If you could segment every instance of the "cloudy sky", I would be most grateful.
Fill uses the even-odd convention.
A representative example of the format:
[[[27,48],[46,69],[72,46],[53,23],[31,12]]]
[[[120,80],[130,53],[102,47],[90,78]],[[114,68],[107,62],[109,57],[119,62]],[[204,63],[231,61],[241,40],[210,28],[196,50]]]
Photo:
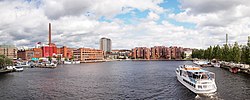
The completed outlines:
[[[52,41],[59,46],[65,45],[72,47],[86,47],[99,48],[99,39],[102,37],[110,38],[114,49],[129,49],[138,46],[144,46],[148,47],[155,46],[178,46],[196,48],[205,48],[211,45],[221,44],[225,43],[225,33],[229,34],[230,43],[237,42],[241,44],[246,44],[247,38],[250,34],[250,0],[0,0],[0,44],[13,44],[19,47],[24,46],[33,47],[38,42],[48,43],[48,23],[52,23]]]

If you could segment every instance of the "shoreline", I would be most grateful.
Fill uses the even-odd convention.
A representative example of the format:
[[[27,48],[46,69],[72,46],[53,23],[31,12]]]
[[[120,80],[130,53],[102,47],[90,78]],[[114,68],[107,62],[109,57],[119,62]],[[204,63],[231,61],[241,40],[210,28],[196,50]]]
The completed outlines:
[[[115,59],[111,60],[97,60],[85,61],[81,61],[81,63],[98,63],[103,62],[118,61],[192,61],[194,60],[190,60],[178,59]]]
[[[194,60],[190,60],[180,59],[147,59],[149,60],[145,59],[131,59],[131,61],[192,61]]]

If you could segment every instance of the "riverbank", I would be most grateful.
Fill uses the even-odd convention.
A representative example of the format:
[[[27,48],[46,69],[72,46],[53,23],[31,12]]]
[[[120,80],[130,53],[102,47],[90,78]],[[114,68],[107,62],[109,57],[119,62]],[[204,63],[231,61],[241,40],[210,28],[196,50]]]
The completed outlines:
[[[103,62],[118,61],[194,61],[190,59],[191,60],[181,59],[109,59],[107,60],[93,60],[85,61],[81,61],[81,63],[94,63]]]
[[[235,63],[231,62],[220,61],[214,60],[210,61],[202,60],[195,60],[199,62],[205,61],[204,65],[201,65],[199,66],[206,67],[219,67],[227,70],[233,73],[241,73],[250,74],[250,65],[246,64]],[[198,65],[200,65],[196,63],[197,62],[192,62]]]
[[[241,73],[239,72],[244,73],[245,73],[250,75],[250,65],[246,64],[239,64],[228,62],[221,62],[220,65],[221,63],[221,68],[227,69],[228,70],[233,73]]]
[[[14,70],[6,69],[0,69],[0,74],[7,73],[9,73],[13,71]]]
[[[191,60],[179,59],[130,59],[133,61],[194,61],[190,59]]]

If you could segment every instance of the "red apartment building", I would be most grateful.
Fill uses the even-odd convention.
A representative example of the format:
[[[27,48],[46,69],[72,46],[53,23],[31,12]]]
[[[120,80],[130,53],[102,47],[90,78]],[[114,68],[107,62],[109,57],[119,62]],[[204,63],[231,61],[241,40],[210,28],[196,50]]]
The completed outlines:
[[[132,50],[132,55],[134,59],[156,59],[154,60],[161,59],[182,59],[181,56],[181,55],[184,51],[182,47],[178,47],[174,46],[170,47],[160,46],[155,46],[153,47],[149,48],[151,49],[144,47],[137,47],[133,49]]]
[[[137,47],[133,49],[132,50],[132,54],[134,59],[150,59],[150,53],[151,55],[150,50],[151,49],[144,47]]]
[[[42,56],[42,52],[43,52],[41,48],[33,48],[34,56],[34,58],[40,58],[44,56]]]
[[[32,48],[34,49],[22,50],[18,50],[17,53],[17,58],[21,58],[23,60],[31,60],[33,58],[41,58],[42,56],[42,49],[40,48]]]
[[[74,49],[73,48],[69,48],[65,46],[64,46],[60,48],[57,48],[57,54],[62,54],[63,59],[64,58],[68,58],[71,59],[73,56],[73,51]]]

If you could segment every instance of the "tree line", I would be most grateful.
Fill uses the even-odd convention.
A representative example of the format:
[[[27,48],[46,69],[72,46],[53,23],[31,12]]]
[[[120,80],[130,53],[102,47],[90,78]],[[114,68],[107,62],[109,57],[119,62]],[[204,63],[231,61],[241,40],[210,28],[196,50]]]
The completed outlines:
[[[205,59],[210,60],[215,59],[223,61],[239,63],[250,64],[250,43],[249,40],[247,45],[240,45],[236,42],[232,45],[228,45],[226,44],[222,46],[222,47],[218,45],[214,46],[211,46],[206,49],[197,49],[193,50],[192,54],[192,58]]]
[[[9,58],[4,55],[0,55],[0,69],[3,68],[4,68],[9,65],[12,65],[13,63],[13,61]]]

